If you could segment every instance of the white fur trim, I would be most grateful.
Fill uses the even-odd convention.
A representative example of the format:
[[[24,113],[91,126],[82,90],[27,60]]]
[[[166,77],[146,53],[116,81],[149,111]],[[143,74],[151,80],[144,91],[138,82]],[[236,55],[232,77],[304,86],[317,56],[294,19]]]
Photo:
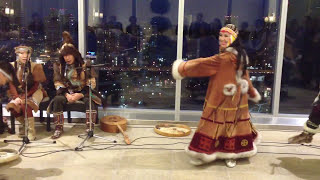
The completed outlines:
[[[224,95],[229,96],[231,96],[235,94],[236,90],[236,85],[234,84],[230,84],[232,83],[224,85],[224,87],[223,91]]]
[[[183,79],[185,77],[181,76],[181,75],[178,71],[179,65],[183,62],[184,62],[183,60],[179,59],[177,60],[173,63],[172,70],[172,75],[174,79],[179,80]]]
[[[319,95],[314,99],[314,103],[318,101],[319,99]]]
[[[194,165],[200,165],[214,161],[217,159],[235,159],[251,157],[257,154],[257,146],[261,141],[262,137],[260,133],[257,130],[257,136],[253,143],[253,150],[240,153],[230,153],[218,152],[208,155],[210,154],[201,153],[190,150],[189,151],[188,145],[185,149],[186,152],[190,157],[191,158],[190,163]]]
[[[227,47],[225,50],[228,52],[230,52],[236,55],[237,57],[238,53],[238,52],[235,48],[231,47]],[[246,56],[246,64],[249,64],[249,59],[247,55]],[[243,59],[242,57],[240,61],[243,63]]]
[[[246,80],[242,78],[243,72],[242,70],[237,70],[236,74],[236,78],[237,84],[239,84],[240,85],[241,93],[244,94],[248,92],[249,85],[247,81],[248,80]]]
[[[254,141],[255,146],[256,145],[260,144],[260,143],[262,139],[262,137],[261,132],[260,134],[257,130],[256,133],[257,131],[257,136],[255,140]]]
[[[209,154],[201,153],[189,150],[188,145],[185,149],[186,153],[193,158],[191,163],[194,162],[196,162],[192,164],[196,165],[200,165],[202,164],[211,162],[216,160],[217,159],[235,159],[251,157],[257,154],[257,148],[254,142],[253,145],[253,150],[240,153],[232,153],[218,152],[211,154]],[[196,161],[193,160],[196,159]],[[203,163],[200,162],[203,161]]]
[[[247,80],[243,79],[242,79],[237,83],[239,84],[241,89],[241,93],[244,94],[248,92],[249,85]]]
[[[246,62],[248,66],[249,64],[249,58],[246,54]]]
[[[243,71],[241,70],[237,70],[237,72],[236,73],[238,74],[236,74],[237,78],[241,78],[243,74]]]
[[[249,98],[248,99],[256,103],[260,101],[261,100],[261,96],[257,90],[258,89],[254,88],[255,94],[255,96],[253,98],[249,96]]]
[[[246,63],[248,66],[249,62],[249,59],[247,55],[245,57]],[[242,55],[241,62],[243,63],[244,62],[243,57]]]
[[[225,50],[232,53],[236,55],[238,55],[238,52],[235,48],[231,47],[227,47]]]
[[[318,101],[319,99],[320,91],[314,100],[314,103]]]
[[[312,129],[307,126],[307,122],[305,122],[304,125],[304,130],[310,133],[315,134],[320,132],[320,128],[319,127],[316,129]]]

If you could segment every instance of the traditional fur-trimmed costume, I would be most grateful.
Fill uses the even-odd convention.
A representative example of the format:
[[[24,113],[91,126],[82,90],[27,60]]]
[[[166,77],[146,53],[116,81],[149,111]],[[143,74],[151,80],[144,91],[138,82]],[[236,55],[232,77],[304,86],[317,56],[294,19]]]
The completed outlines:
[[[288,139],[288,142],[293,144],[310,143],[312,142],[313,137],[315,134],[320,132],[320,126],[319,128],[320,122],[320,92],[319,92],[312,105],[312,109],[308,119],[305,123],[304,125],[304,129],[302,133]]]
[[[0,62],[0,86],[6,86],[5,90],[6,89],[8,89],[15,92],[19,85],[19,83],[16,77],[14,69],[10,63],[6,62]],[[3,116],[0,121],[0,134],[2,134],[4,132],[5,128],[8,128],[9,133],[11,130],[8,126],[9,125],[2,120],[4,120]],[[2,90],[4,90],[3,88]],[[0,108],[2,108],[1,106]]]
[[[27,96],[27,115],[29,124],[28,131],[29,131],[28,136],[29,140],[34,140],[36,138],[36,134],[34,126],[34,119],[32,111],[33,109],[36,113],[39,109],[39,105],[43,98],[47,95],[44,89],[42,88],[41,83],[46,81],[46,77],[44,73],[42,65],[30,61],[29,59],[24,63],[19,59],[11,63],[14,68],[18,81],[19,81],[22,92],[18,92],[12,85],[10,86],[9,95],[12,100],[6,106],[7,110],[13,112],[14,115],[17,121],[18,121],[23,125],[19,129],[19,135],[22,136],[24,135],[24,127],[25,121],[24,123],[25,113],[25,103],[24,105],[26,83],[24,82],[23,71],[29,72],[27,76],[27,91],[28,89]],[[32,51],[32,48],[27,46],[19,46],[14,49],[16,53],[27,53],[31,55]],[[20,103],[16,100],[22,100]]]
[[[86,108],[86,119],[87,129],[90,125],[89,112],[89,104],[88,87],[90,81],[91,83],[91,87],[94,88],[96,87],[96,83],[93,70],[90,72],[92,76],[90,80],[86,77],[90,74],[85,72],[86,68],[86,65],[83,60],[80,53],[74,46],[72,43],[72,40],[68,32],[63,32],[64,43],[60,51],[60,58],[59,56],[60,63],[54,65],[54,84],[57,91],[57,94],[51,102],[48,108],[48,113],[52,112],[54,116],[54,119],[56,126],[54,134],[51,138],[55,139],[60,137],[63,131],[64,118],[63,115],[63,108],[65,104],[69,103],[66,96],[68,94],[73,94],[77,93],[83,96],[78,100],[85,104]],[[93,126],[96,120],[97,109],[96,104],[101,104],[101,99],[96,96],[92,96],[92,118]],[[68,56],[66,55],[71,55],[75,58],[73,64],[67,64],[65,61],[64,56]]]
[[[15,71],[11,64],[7,62],[0,62],[0,86],[2,86],[8,83],[17,88],[19,85],[19,83],[15,73]]]
[[[228,47],[215,56],[204,58],[200,58],[187,61],[178,60],[174,62],[172,71],[174,79],[181,79],[184,77],[210,77],[202,115],[196,131],[189,146],[186,149],[187,154],[191,156],[192,160],[190,161],[192,164],[199,165],[213,161],[217,159],[234,159],[250,157],[257,153],[256,144],[258,133],[251,123],[250,118],[248,104],[248,99],[258,102],[261,98],[257,90],[253,87],[249,77],[249,73],[244,69],[246,68],[248,56],[238,58],[238,51],[232,47]]]

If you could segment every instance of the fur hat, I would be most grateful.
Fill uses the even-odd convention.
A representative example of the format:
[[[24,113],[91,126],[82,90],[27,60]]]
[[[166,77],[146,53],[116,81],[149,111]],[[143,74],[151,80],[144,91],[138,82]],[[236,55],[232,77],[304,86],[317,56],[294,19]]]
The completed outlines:
[[[234,24],[227,24],[222,28],[221,28],[220,32],[225,32],[231,35],[230,38],[228,46],[230,45],[236,40],[239,33],[238,29],[237,28]]]
[[[15,53],[19,53],[26,52],[32,53],[32,49],[33,50],[30,46],[21,45],[14,48],[15,49]]]
[[[78,62],[81,66],[84,62],[82,56],[81,58],[81,53],[75,47],[73,43],[72,37],[71,36],[69,32],[65,31],[62,33],[63,39],[63,44],[59,51],[59,59],[61,64],[65,64],[63,56],[69,55],[73,55],[75,59],[76,62],[74,63],[78,64]]]

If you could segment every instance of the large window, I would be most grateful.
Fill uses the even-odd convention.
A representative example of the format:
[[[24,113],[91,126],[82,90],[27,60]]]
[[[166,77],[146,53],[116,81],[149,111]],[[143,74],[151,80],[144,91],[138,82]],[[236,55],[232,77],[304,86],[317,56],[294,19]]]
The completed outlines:
[[[70,32],[77,43],[78,37],[78,22],[77,24],[78,15],[77,0],[0,0],[0,61],[14,61],[15,59],[14,47],[21,44],[30,46],[34,49],[31,59],[34,61],[45,64],[44,66],[46,74],[48,80],[45,86],[51,86],[47,88],[49,95],[54,95],[52,91],[53,87],[52,78],[52,65],[51,60],[55,60],[58,48],[60,48],[62,44],[62,32],[65,30]]]
[[[174,0],[119,0],[115,1],[111,0],[87,0],[87,53],[94,63],[99,64],[103,64],[106,66],[95,70],[99,72],[98,85],[98,89],[108,100],[111,107],[138,108],[174,109],[175,99],[175,82],[171,75],[171,67],[173,62],[176,58],[176,33],[178,10],[178,1]]]
[[[78,12],[78,0],[0,0],[0,60],[11,61],[15,60],[14,47],[20,44],[30,45],[34,50],[32,60],[44,64],[48,81],[44,85],[48,88],[49,95],[54,96],[52,79],[52,64],[57,58],[57,49],[61,47],[62,40],[61,33],[66,30],[70,32],[78,47],[78,13],[85,16],[85,37],[80,36],[81,48],[85,46],[86,52],[82,55],[95,64],[100,66],[95,67],[98,77],[98,90],[110,102],[108,107],[175,110],[175,102],[176,82],[171,75],[171,68],[173,61],[177,59],[177,44],[178,0],[85,0],[85,12]],[[227,23],[232,23],[238,26],[239,32],[239,37],[249,56],[251,80],[262,96],[262,101],[257,104],[250,105],[251,112],[272,113],[273,93],[280,88],[274,85],[276,58],[278,47],[281,0],[223,0],[185,0],[184,7],[183,44],[182,56],[184,60],[190,60],[195,58],[212,56],[219,53],[218,37],[220,28]],[[285,44],[281,86],[280,113],[308,113],[310,104],[317,93],[319,82],[317,77],[319,72],[316,57],[318,42],[318,18],[320,14],[317,8],[320,0],[301,1],[297,0],[290,0],[288,10],[288,23]],[[201,110],[208,85],[208,78],[185,78],[181,84],[181,110]]]
[[[239,37],[248,54],[250,61],[250,71],[251,79],[254,85],[263,97],[262,101],[258,104],[250,106],[252,112],[271,113],[271,103],[273,86],[274,68],[276,57],[276,53],[278,34],[278,21],[280,1],[248,0],[237,1],[233,0],[224,1],[214,0],[200,0],[202,1],[185,0],[184,44],[183,57],[188,60],[201,57],[207,57],[219,53],[219,45],[218,41],[220,28],[225,24],[230,22],[238,26],[239,32]],[[202,108],[208,82],[208,78],[194,78],[182,80],[182,91],[181,95],[182,99],[182,109],[192,110],[193,109],[198,110]],[[264,18],[269,16],[269,19]]]
[[[287,24],[285,42],[283,62],[280,101],[280,112],[294,114],[298,113],[305,114],[309,114],[311,110],[311,105],[319,91],[320,69],[320,61],[319,57],[320,45],[320,20],[319,22],[320,13],[319,9],[320,1],[318,0],[303,1],[295,0],[290,0],[288,8]]]

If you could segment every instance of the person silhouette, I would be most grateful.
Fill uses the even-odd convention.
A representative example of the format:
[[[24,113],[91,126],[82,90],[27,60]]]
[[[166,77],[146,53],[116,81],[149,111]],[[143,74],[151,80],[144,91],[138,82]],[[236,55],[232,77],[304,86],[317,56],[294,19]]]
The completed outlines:
[[[198,13],[196,19],[196,21],[191,23],[189,31],[189,37],[192,38],[197,38],[202,37],[200,36],[207,33],[201,33],[201,31],[208,32],[210,31],[210,27],[209,24],[203,21],[203,15],[202,13]]]

